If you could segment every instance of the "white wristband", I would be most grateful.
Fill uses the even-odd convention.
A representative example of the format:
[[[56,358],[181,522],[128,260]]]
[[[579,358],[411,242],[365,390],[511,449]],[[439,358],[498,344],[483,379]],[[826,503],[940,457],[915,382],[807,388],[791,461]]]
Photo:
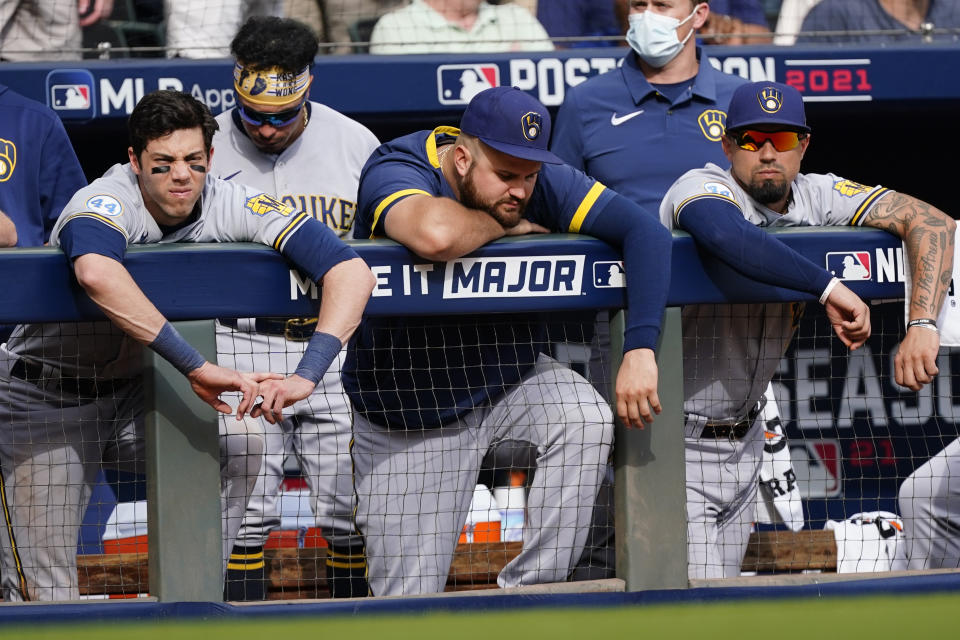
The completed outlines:
[[[823,291],[819,299],[821,305],[825,304],[830,294],[836,285],[840,283],[840,279],[833,277]]]

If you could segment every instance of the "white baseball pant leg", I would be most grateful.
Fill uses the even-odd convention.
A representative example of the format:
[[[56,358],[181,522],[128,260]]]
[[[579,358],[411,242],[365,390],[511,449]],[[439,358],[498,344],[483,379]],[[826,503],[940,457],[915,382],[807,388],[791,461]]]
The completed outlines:
[[[899,507],[904,529],[909,569],[960,568],[960,438],[953,441],[908,476],[899,489]]]

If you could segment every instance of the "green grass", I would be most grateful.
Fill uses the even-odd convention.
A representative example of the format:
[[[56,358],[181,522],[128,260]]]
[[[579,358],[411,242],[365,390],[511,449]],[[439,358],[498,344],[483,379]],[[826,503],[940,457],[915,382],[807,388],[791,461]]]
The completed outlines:
[[[352,640],[369,638],[379,640],[525,640],[529,638],[568,638],[580,640],[707,638],[711,640],[763,638],[771,640],[845,638],[875,636],[895,638],[954,637],[960,603],[960,594],[893,596],[728,602],[716,604],[689,603],[680,605],[571,609],[528,609],[508,612],[444,613],[342,617],[284,617],[143,623],[44,625],[27,628],[0,628],[4,640],[17,638],[71,640],[152,640],[156,639],[215,640]]]

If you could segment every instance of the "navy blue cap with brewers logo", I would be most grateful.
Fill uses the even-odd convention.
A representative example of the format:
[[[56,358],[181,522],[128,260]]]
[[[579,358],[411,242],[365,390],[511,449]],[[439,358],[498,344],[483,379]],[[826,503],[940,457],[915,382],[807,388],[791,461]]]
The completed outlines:
[[[534,161],[556,164],[563,164],[562,160],[548,150],[551,128],[551,120],[547,109],[535,98],[517,88],[502,86],[485,89],[478,93],[469,103],[460,121],[460,129],[463,133],[476,137],[492,148],[511,156]]]
[[[739,86],[731,98],[726,120],[726,130],[731,131],[759,125],[781,125],[787,129],[809,133],[810,129],[806,124],[803,100],[799,91],[787,85],[774,82],[755,82]]]

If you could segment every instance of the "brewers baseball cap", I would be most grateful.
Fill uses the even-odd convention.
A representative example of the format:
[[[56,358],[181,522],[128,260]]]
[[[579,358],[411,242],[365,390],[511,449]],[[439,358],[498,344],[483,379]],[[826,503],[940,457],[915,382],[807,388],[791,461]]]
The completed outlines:
[[[551,119],[548,111],[538,100],[517,88],[501,86],[482,90],[470,101],[460,121],[460,131],[476,137],[492,148],[511,156],[534,161],[556,164],[563,164],[562,160],[548,150],[551,128]]]
[[[806,123],[802,95],[795,89],[785,84],[773,82],[755,82],[739,86],[731,98],[726,120],[726,130],[731,131],[764,124],[773,125],[781,125],[792,130],[809,133],[810,129]]]

